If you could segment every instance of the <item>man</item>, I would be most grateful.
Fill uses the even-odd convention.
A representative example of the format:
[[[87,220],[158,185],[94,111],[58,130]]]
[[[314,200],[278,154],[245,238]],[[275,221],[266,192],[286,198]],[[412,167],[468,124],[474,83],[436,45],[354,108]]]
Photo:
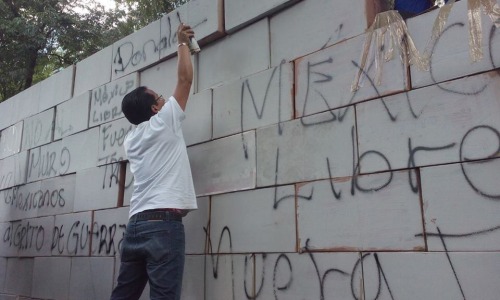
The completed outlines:
[[[185,117],[184,112],[189,95],[193,77],[193,70],[188,42],[194,33],[190,26],[181,24],[177,30],[178,48],[177,83],[172,96],[167,100],[147,87],[139,87],[125,96],[122,102],[122,110],[126,118],[137,127],[130,132],[125,139],[124,146],[134,178],[134,189],[130,204],[129,220],[121,247],[121,264],[117,284],[111,296],[111,300],[126,299],[139,299],[149,279],[151,299],[180,300],[184,261],[185,239],[182,218],[190,210],[196,209],[197,205],[186,147],[181,128],[181,122]]]

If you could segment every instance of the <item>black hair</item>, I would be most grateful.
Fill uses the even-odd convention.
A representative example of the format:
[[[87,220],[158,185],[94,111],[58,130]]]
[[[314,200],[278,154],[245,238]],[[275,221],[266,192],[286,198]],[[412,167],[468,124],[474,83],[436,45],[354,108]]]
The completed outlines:
[[[152,115],[154,115],[150,107],[155,104],[155,99],[153,95],[147,92],[146,93],[147,89],[144,85],[135,89],[124,96],[121,107],[124,114],[130,123],[137,125],[141,123],[150,119]]]

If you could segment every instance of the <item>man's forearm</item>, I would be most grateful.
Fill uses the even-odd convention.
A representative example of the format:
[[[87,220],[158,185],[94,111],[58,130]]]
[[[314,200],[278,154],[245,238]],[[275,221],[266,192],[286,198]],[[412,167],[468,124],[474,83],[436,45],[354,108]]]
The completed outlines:
[[[189,39],[194,36],[194,32],[189,26],[184,24],[180,24],[177,32],[178,36],[179,45],[177,51],[178,56],[177,69],[177,83],[173,95],[179,104],[182,110],[186,110],[185,109],[189,96],[191,87],[193,80],[193,66],[192,64],[190,50],[188,46]]]
[[[193,80],[193,68],[192,64],[190,51],[188,45],[184,43],[178,47],[178,61],[177,72],[179,84],[187,84],[191,85]]]

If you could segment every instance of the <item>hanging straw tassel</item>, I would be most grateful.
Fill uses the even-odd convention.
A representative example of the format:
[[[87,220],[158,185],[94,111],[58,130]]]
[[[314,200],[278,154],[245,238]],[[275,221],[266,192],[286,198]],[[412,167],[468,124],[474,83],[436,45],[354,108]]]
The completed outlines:
[[[374,35],[376,44],[375,55],[376,74],[375,79],[376,84],[380,86],[383,66],[384,62],[393,60],[395,47],[398,47],[400,51],[400,57],[403,62],[416,65],[419,70],[428,70],[429,64],[429,59],[424,55],[420,55],[408,32],[406,24],[397,10],[389,10],[376,15],[375,20],[366,33],[366,37],[360,61],[360,65],[356,73],[355,78],[351,86],[351,91],[359,90],[361,78],[364,72]],[[389,34],[389,47],[383,47],[387,34]]]
[[[500,27],[500,8],[495,0],[468,0],[468,11],[469,33],[469,48],[470,56],[473,62],[477,62],[483,58],[482,43],[482,30],[481,11],[481,7],[484,7],[484,11],[491,19],[497,28]]]
[[[432,35],[425,48],[424,53],[425,57],[430,58],[431,54],[432,56],[431,50],[436,41],[442,33],[447,22],[449,15],[454,4],[456,0],[450,0],[445,5],[444,1],[436,1],[436,5],[440,7],[437,18],[434,23],[432,31]]]

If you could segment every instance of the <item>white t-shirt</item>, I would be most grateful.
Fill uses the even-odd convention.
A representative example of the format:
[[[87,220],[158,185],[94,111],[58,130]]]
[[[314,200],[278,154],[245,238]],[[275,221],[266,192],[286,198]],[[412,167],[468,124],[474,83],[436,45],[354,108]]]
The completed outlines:
[[[170,97],[161,110],[148,121],[141,123],[134,129],[128,133],[124,142],[125,151],[129,160],[131,172],[134,176],[134,189],[130,203],[129,217],[144,210],[164,208],[172,208],[188,210],[197,209],[197,205],[190,166],[185,142],[182,134],[181,123],[185,118],[184,112],[180,107],[174,97]]]

